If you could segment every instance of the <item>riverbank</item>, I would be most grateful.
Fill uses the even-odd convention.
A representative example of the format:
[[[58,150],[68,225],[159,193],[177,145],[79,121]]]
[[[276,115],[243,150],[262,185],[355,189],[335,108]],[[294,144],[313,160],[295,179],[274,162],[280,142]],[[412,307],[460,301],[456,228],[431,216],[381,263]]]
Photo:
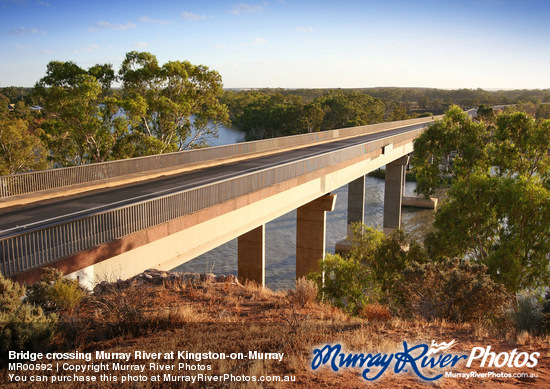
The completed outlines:
[[[1,371],[0,380],[4,385],[10,382],[9,374],[25,377],[27,381],[11,385],[18,388],[117,388],[121,387],[164,388],[224,387],[237,388],[296,388],[319,387],[356,388],[369,384],[360,376],[365,369],[342,368],[337,374],[328,365],[315,370],[311,368],[314,349],[326,344],[343,344],[348,351],[388,354],[403,350],[403,340],[411,345],[456,341],[453,354],[469,354],[473,347],[492,347],[492,352],[540,352],[539,362],[535,369],[504,367],[498,368],[474,367],[466,368],[464,363],[443,370],[466,374],[474,370],[480,375],[467,378],[444,377],[436,381],[436,388],[473,388],[487,386],[494,388],[540,388],[550,383],[550,345],[547,339],[535,339],[516,336],[513,332],[494,332],[480,324],[453,324],[442,321],[407,320],[376,314],[374,310],[363,318],[350,317],[336,308],[314,301],[306,284],[295,291],[273,291],[248,283],[242,286],[235,278],[198,275],[174,275],[164,272],[155,272],[127,281],[109,284],[105,283],[73,313],[65,317],[65,335],[57,341],[57,351],[78,352],[90,356],[90,360],[69,359],[60,361],[39,361],[53,364],[53,371]],[[433,388],[434,384],[423,381],[412,371],[396,373],[390,367],[376,382],[377,388]],[[493,370],[511,375],[518,372],[535,373],[537,377],[517,377],[487,376]],[[95,384],[70,381],[51,384],[53,375],[60,379],[97,379]],[[277,377],[288,382],[253,382],[251,377]],[[427,376],[433,377],[439,369],[422,369]],[[31,377],[45,376],[46,382],[30,382]],[[195,377],[195,383],[183,381],[178,377]],[[76,366],[84,366],[84,371],[78,372]],[[214,382],[214,377],[222,377],[221,381]]]

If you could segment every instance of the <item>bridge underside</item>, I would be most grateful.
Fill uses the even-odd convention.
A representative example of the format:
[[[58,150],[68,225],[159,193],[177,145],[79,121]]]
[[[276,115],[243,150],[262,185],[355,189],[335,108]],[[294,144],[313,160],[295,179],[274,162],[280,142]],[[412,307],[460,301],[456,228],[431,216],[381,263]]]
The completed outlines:
[[[412,138],[396,144],[378,149],[360,157],[327,167],[307,174],[170,221],[80,253],[48,265],[80,279],[85,283],[100,279],[129,278],[149,268],[169,270],[239,236],[239,275],[263,284],[265,256],[265,223],[298,208],[297,255],[297,278],[313,271],[324,254],[324,213],[330,210],[334,200],[329,194],[334,190],[355,180],[384,165],[394,166],[388,170],[391,183],[386,196],[385,205],[388,210],[393,209],[384,219],[384,229],[394,229],[399,227],[400,220],[402,173],[403,156],[413,152]],[[21,281],[33,282],[40,278],[40,268],[12,277]],[[316,234],[318,238],[310,238]]]

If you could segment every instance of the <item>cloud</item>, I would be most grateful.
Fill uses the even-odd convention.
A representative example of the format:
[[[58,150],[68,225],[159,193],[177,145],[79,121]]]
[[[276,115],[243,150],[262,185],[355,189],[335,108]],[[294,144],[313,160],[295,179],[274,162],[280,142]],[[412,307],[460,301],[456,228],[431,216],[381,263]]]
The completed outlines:
[[[184,11],[181,13],[181,17],[186,20],[193,21],[198,21],[203,20],[207,18],[206,15],[200,15],[192,13],[187,11]]]
[[[47,54],[53,54],[54,52],[53,50],[49,49],[44,49],[40,50],[42,52],[40,53]]]
[[[219,49],[224,48],[226,48],[228,45],[224,43],[221,43],[214,46],[214,47]]]
[[[261,13],[266,9],[264,8],[270,4],[266,2],[262,2],[264,3],[252,5],[244,3],[236,4],[231,7],[230,13],[232,14],[237,15],[245,13]]]
[[[143,48],[148,46],[148,43],[142,42],[135,42],[133,45],[134,48]]]
[[[151,23],[158,24],[162,26],[167,25],[171,23],[170,21],[162,20],[152,19],[146,16],[139,18],[138,20],[144,23]]]
[[[253,45],[257,45],[264,44],[268,43],[268,40],[259,37],[255,37],[255,39],[253,41],[245,43],[246,46]]]
[[[21,27],[8,31],[8,34],[11,35],[18,36],[32,34],[46,34],[46,32],[42,30],[36,29],[38,28],[32,28]]]
[[[312,32],[310,33],[314,32],[314,29],[311,27],[306,27],[300,26],[302,27],[297,27],[296,29],[297,31],[306,32]]]
[[[115,24],[108,22],[102,21],[98,21],[100,22],[96,22],[92,25],[94,26],[89,29],[89,31],[95,31],[99,29],[114,30],[126,30],[133,29],[137,27],[137,25],[131,22],[127,22],[126,24]]]

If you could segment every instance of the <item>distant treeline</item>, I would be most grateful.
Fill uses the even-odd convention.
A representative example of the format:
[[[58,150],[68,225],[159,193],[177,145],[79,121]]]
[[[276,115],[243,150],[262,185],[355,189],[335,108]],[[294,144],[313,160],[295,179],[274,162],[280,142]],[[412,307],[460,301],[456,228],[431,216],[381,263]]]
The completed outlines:
[[[221,76],[205,67],[192,65],[186,61],[172,61],[160,66],[154,56],[148,53],[130,52],[118,73],[109,65],[97,65],[87,70],[69,62],[51,61],[44,76],[33,88],[15,87],[0,88],[0,175],[43,169],[48,167],[70,166],[203,147],[205,137],[216,136],[217,125],[231,123],[246,133],[247,140],[263,139],[441,114],[454,104],[466,109],[484,104],[488,106],[518,104],[518,108],[536,117],[550,118],[550,104],[540,104],[550,102],[550,89],[494,91],[466,89],[450,90],[419,88],[313,89],[280,89],[222,90]],[[117,80],[122,83],[120,88],[111,86]]]
[[[418,88],[371,88],[365,89],[281,89],[235,90],[225,91],[222,102],[228,106],[231,122],[245,132],[249,140],[268,138],[334,129],[382,122],[442,114],[453,104],[466,109],[476,107],[482,104],[493,106],[497,105],[520,104],[524,105],[524,110],[532,112],[535,116],[538,105],[543,102],[550,102],[550,89],[540,90],[515,90],[491,92],[480,89],[469,89],[449,90]]]

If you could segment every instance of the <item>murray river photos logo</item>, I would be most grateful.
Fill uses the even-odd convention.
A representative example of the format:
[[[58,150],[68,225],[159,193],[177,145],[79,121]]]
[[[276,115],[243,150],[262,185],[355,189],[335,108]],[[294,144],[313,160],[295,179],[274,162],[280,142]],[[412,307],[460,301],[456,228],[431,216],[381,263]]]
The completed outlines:
[[[500,368],[505,366],[515,368],[534,368],[537,364],[540,353],[536,352],[531,353],[519,352],[516,348],[510,352],[503,352],[497,353],[491,351],[491,346],[481,347],[473,347],[469,354],[452,353],[448,351],[456,344],[454,339],[449,343],[443,342],[439,343],[432,341],[431,345],[421,344],[411,346],[403,340],[403,350],[388,354],[382,353],[364,353],[344,352],[341,344],[327,345],[314,349],[311,365],[312,371],[326,365],[336,372],[346,368],[357,368],[362,370],[361,375],[366,381],[375,381],[391,370],[396,374],[410,372],[415,374],[421,379],[427,381],[439,380],[444,376],[449,376],[448,372],[454,367],[462,363],[468,368]]]

